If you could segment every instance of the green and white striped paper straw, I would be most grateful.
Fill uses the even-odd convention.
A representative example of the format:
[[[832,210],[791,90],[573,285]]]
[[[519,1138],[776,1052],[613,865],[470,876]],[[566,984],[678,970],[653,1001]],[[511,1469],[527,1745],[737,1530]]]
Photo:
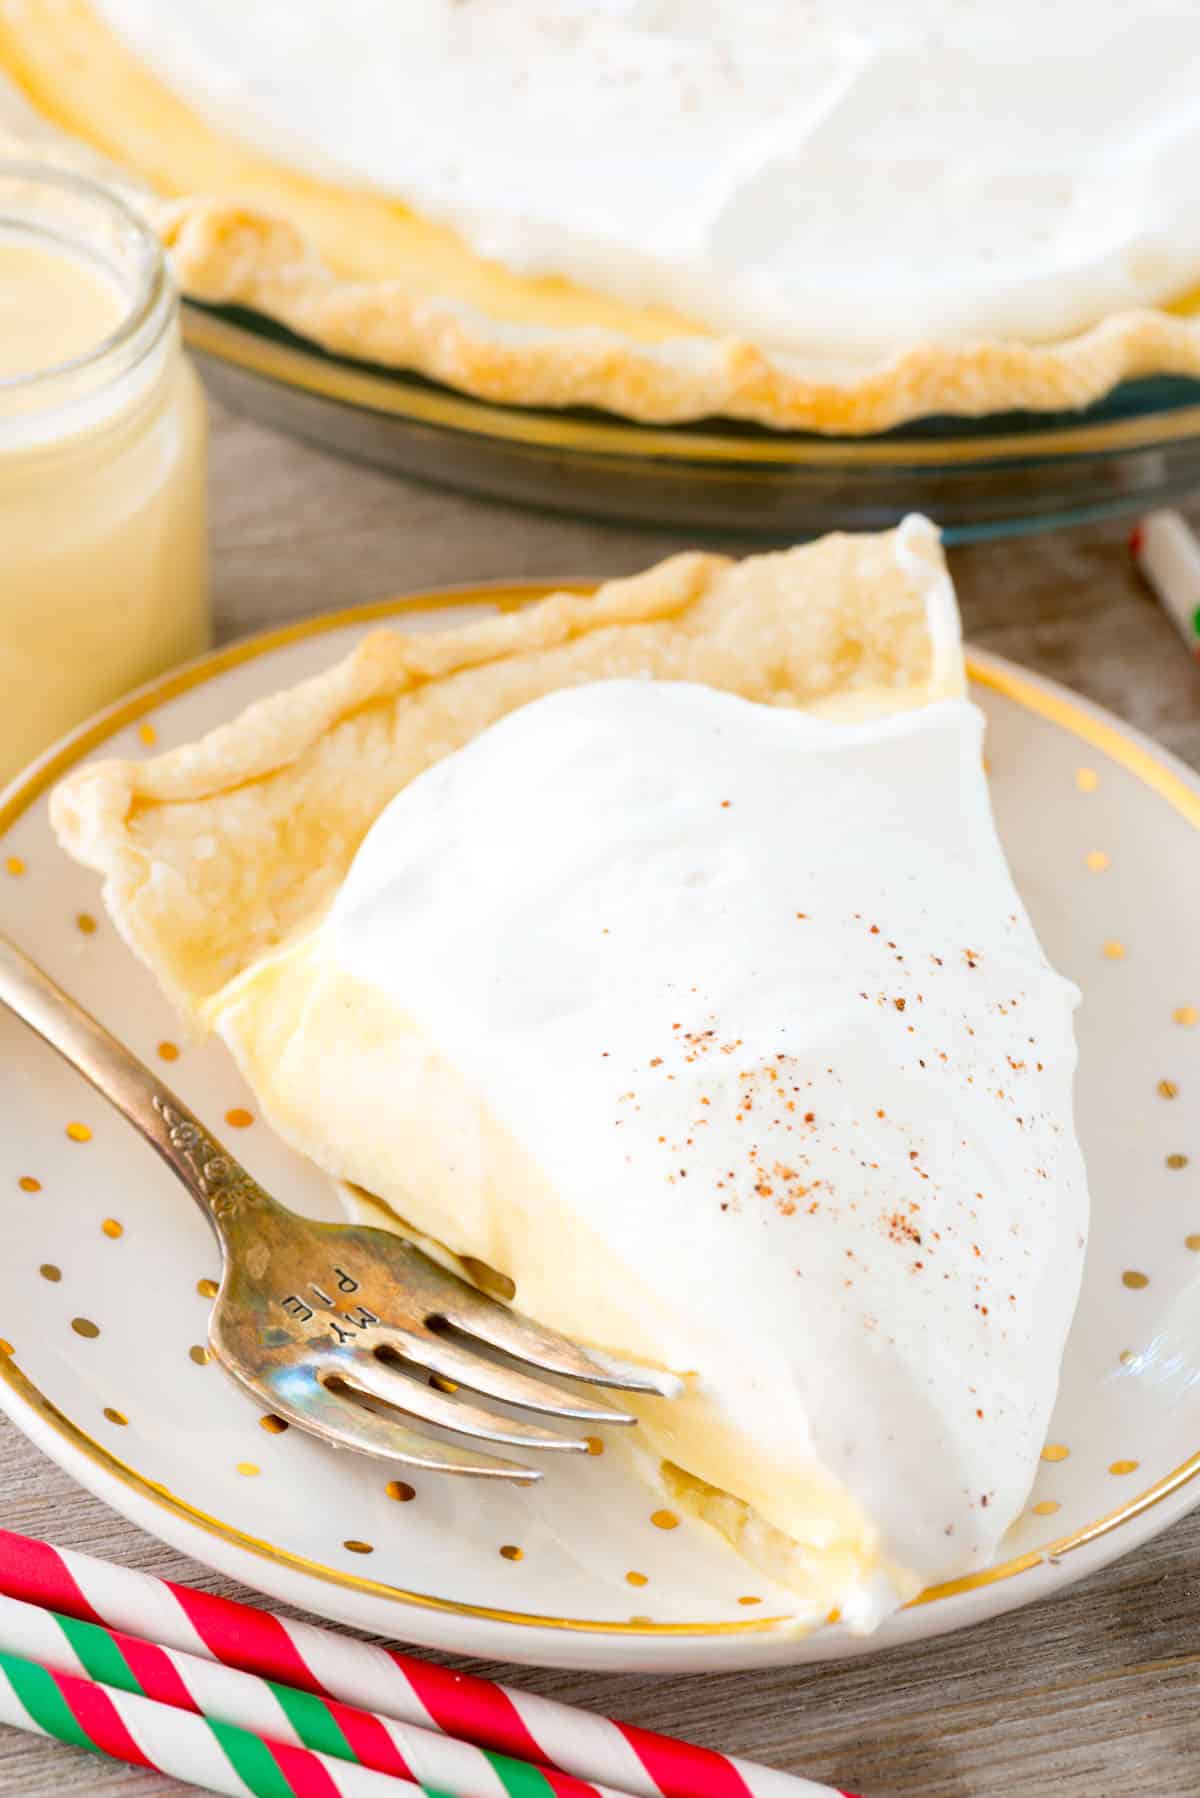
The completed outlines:
[[[290,1789],[270,1767],[275,1745],[292,1754],[302,1749],[387,1776],[387,1791],[435,1791],[447,1798],[623,1798],[620,1793],[286,1685],[147,1642],[110,1628],[0,1595],[0,1666],[35,1724],[82,1722],[72,1711],[69,1695],[87,1680],[107,1689],[111,1699],[121,1692],[204,1720],[243,1783],[231,1789],[286,1793]],[[101,1743],[82,1741],[51,1725],[49,1733],[106,1751]],[[96,1720],[98,1702],[89,1696],[88,1719]],[[269,1771],[276,1783],[255,1784]]]
[[[579,1782],[612,1786],[634,1798],[850,1798],[818,1783],[439,1665],[401,1651],[365,1643],[304,1621],[286,1620],[245,1602],[227,1599],[0,1528],[0,1593],[138,1638],[145,1649],[156,1643],[349,1707],[369,1704],[374,1714],[538,1766],[555,1794],[579,1793]]]
[[[249,1731],[47,1668],[26,1658],[0,1650],[0,1721],[135,1765],[147,1767],[230,1798],[423,1798],[449,1798],[446,1794],[304,1749],[265,1739]]]

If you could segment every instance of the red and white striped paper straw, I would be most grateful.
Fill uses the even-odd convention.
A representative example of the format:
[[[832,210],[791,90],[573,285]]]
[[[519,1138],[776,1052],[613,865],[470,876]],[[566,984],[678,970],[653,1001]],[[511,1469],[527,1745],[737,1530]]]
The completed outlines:
[[[447,1798],[435,1790],[270,1739],[76,1676],[54,1672],[29,1659],[0,1651],[0,1722],[130,1764],[154,1770],[228,1798]]]
[[[205,1593],[0,1529],[0,1593],[313,1693],[627,1793],[633,1798],[836,1798],[829,1787],[435,1665],[399,1652],[365,1644],[317,1626],[278,1618],[249,1605]]]
[[[289,1751],[305,1750],[380,1774],[405,1782],[404,1793],[433,1792],[440,1798],[629,1798],[625,1794],[351,1706],[36,1605],[0,1594],[0,1672],[29,1721],[13,1716],[0,1690],[0,1716],[70,1741],[71,1722],[99,1752],[119,1753],[123,1742],[114,1720],[120,1692],[205,1719],[212,1743],[192,1729],[185,1739],[205,1742],[204,1764],[213,1759],[212,1746],[230,1762],[230,1778],[274,1794],[294,1769],[311,1776],[312,1765]],[[157,1737],[172,1737],[168,1719],[152,1717]]]

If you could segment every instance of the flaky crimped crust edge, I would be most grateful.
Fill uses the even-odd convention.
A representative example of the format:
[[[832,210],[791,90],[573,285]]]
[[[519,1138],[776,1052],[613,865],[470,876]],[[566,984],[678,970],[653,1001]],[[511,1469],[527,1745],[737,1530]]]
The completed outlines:
[[[699,334],[648,344],[607,329],[514,326],[460,303],[415,293],[400,280],[351,282],[333,274],[305,233],[281,215],[228,194],[159,199],[139,180],[76,140],[47,126],[30,110],[19,131],[0,125],[3,147],[60,166],[83,168],[106,179],[149,219],[167,248],[183,292],[205,304],[246,307],[335,354],[421,375],[491,403],[548,408],[590,406],[639,422],[665,424],[726,416],[780,429],[865,437],[931,414],[982,417],[1009,410],[1068,411],[1092,405],[1124,380],[1159,373],[1200,376],[1200,321],[1153,307],[1123,311],[1068,339],[1043,345],[995,340],[913,343],[886,361],[860,369],[802,368],[797,360],[736,337]]]
[[[295,800],[245,809],[251,793],[296,781],[295,793],[310,792],[315,768],[324,767],[331,782],[324,805],[343,779],[337,746],[318,762],[323,740],[363,742],[367,730],[379,766],[379,717],[434,684],[511,661],[528,664],[596,635],[610,639],[623,630],[678,624],[684,641],[718,643],[726,591],[734,608],[743,603],[751,570],[761,561],[767,597],[790,555],[818,573],[816,589],[797,588],[797,604],[821,606],[822,581],[835,614],[841,604],[837,582],[849,577],[867,598],[858,570],[889,543],[888,562],[923,609],[928,662],[918,685],[857,689],[853,699],[888,710],[961,694],[964,678],[956,605],[934,526],[915,516],[889,534],[827,538],[798,550],[736,564],[724,557],[695,552],[675,556],[639,574],[605,583],[591,595],[561,590],[534,604],[455,629],[415,634],[379,628],[326,671],[258,701],[206,736],[151,758],[91,762],[69,773],[50,796],[51,822],[64,849],[103,877],[105,905],[122,935],[187,1019],[204,1027],[206,1001],[241,969],[241,961],[204,949],[202,977],[189,943],[238,939],[221,925],[246,903],[270,923],[275,943],[286,907],[262,881],[281,845],[269,836],[261,865],[241,854],[249,822],[275,831]],[[309,843],[292,872],[305,906],[333,867],[319,841]],[[192,846],[190,855],[161,857],[161,809],[175,816]],[[219,830],[235,831],[225,846],[239,851],[215,881],[190,882],[201,858],[222,854]],[[695,636],[685,619],[712,600],[718,605]],[[204,802],[235,808],[221,825],[209,824]],[[810,704],[836,703],[842,688],[815,689]],[[352,804],[331,816],[335,832],[357,816]],[[248,886],[236,885],[248,868]]]
[[[1054,411],[1086,408],[1126,379],[1165,372],[1200,376],[1200,322],[1153,308],[1124,311],[1063,342],[1039,345],[993,340],[918,343],[861,372],[798,372],[791,359],[735,337],[688,336],[653,345],[599,328],[514,327],[460,304],[415,295],[400,281],[350,282],[334,276],[302,233],[281,217],[231,199],[209,196],[147,203],[185,291],[206,304],[244,307],[275,320],[331,352],[422,375],[493,403],[552,408],[590,406],[645,423],[677,423],[725,416],[777,428],[856,436],[874,434],[920,417],[941,414],[978,417],[1015,409]]]
[[[71,772],[50,792],[50,820],[61,845],[78,861],[102,874],[107,906],[133,951],[154,968],[174,1004],[185,1014],[194,1013],[193,994],[170,983],[149,941],[143,942],[125,900],[147,875],[146,858],[131,835],[128,822],[139,803],[196,801],[269,776],[296,761],[339,723],[373,702],[396,698],[421,683],[520,653],[550,648],[581,633],[620,623],[639,623],[673,615],[695,600],[729,560],[715,555],[684,552],[634,576],[607,582],[591,595],[561,591],[522,611],[491,617],[454,630],[409,635],[390,627],[374,629],[353,651],[321,673],[251,704],[240,715],[198,740],[145,761],[114,759],[89,763]]]

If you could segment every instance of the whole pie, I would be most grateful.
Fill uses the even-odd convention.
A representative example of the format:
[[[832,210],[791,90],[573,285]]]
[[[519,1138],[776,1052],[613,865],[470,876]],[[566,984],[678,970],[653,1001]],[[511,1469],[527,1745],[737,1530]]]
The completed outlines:
[[[334,352],[425,374],[491,400],[548,406],[591,405],[650,422],[723,415],[780,427],[863,434],[926,414],[1083,407],[1129,376],[1161,371],[1200,374],[1200,214],[1195,203],[1200,12],[1186,0],[1131,6],[1124,0],[1013,0],[1001,9],[976,0],[459,0],[0,0],[0,62],[38,111],[142,180],[187,292],[204,301],[253,308]]]
[[[1071,1114],[1076,990],[1048,967],[1005,864],[987,803],[979,715],[966,699],[953,594],[932,526],[916,518],[882,537],[839,537],[743,562],[686,554],[630,579],[437,635],[374,634],[329,672],[259,703],[205,739],[151,759],[85,765],[56,790],[53,819],[67,850],[102,873],[112,918],[195,1028],[221,1033],[278,1133],[335,1178],[353,1213],[409,1232],[536,1319],[600,1349],[675,1371],[686,1387],[678,1399],[633,1399],[653,1481],[795,1591],[796,1616],[812,1624],[835,1608],[862,1630],[928,1583],[986,1567],[1025,1502],[1043,1445],[1082,1265],[1088,1193]]]

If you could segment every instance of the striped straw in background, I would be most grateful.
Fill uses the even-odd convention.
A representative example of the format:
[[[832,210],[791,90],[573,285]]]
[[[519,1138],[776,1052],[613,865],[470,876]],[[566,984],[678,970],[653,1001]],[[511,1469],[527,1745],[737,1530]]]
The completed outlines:
[[[107,1688],[85,1679],[52,1672],[30,1660],[0,1651],[0,1721],[236,1798],[422,1798],[449,1798],[448,1794],[341,1762],[200,1716]]]
[[[193,1768],[208,1770],[223,1757],[236,1781],[233,1790],[292,1790],[299,1772],[310,1785],[314,1770],[297,1748],[388,1777],[378,1789],[435,1792],[442,1798],[608,1798],[627,1798],[610,1788],[536,1768],[528,1763],[383,1717],[18,1600],[0,1596],[0,1670],[35,1729],[128,1759],[128,1741],[144,1749],[147,1724],[157,1745],[174,1744]],[[122,1693],[187,1715],[176,1725],[138,1705],[122,1709]],[[325,1766],[317,1789],[349,1776]],[[12,1710],[0,1686],[0,1714],[13,1721]],[[153,1763],[162,1768],[161,1754],[152,1754]],[[198,1750],[199,1762],[185,1757]]]
[[[1173,509],[1158,509],[1144,516],[1131,533],[1130,550],[1144,578],[1195,657],[1200,657],[1200,542],[1183,516]]]
[[[490,1798],[577,1798],[604,1786],[629,1798],[838,1798],[827,1787],[358,1641],[314,1625],[277,1618],[257,1609],[0,1530],[0,1594],[58,1615],[39,1627],[38,1646],[61,1671],[39,1670],[57,1684],[77,1667],[109,1681],[124,1660],[123,1691],[105,1691],[111,1705],[137,1709],[128,1719],[134,1739],[142,1709],[170,1713],[170,1705],[152,1700],[175,1689],[179,1715],[206,1718],[213,1699],[210,1662],[252,1676],[257,1691],[225,1689],[221,1704],[233,1726],[242,1718],[257,1720],[258,1732],[295,1754],[319,1748],[348,1756],[334,1765],[342,1784],[321,1764],[326,1783],[222,1786],[218,1790],[270,1790],[272,1798],[311,1792],[336,1798],[348,1771],[373,1776],[386,1736],[394,1756],[386,1766],[432,1779],[439,1793]],[[485,1751],[487,1783],[476,1787],[443,1784],[417,1731]],[[9,1660],[0,1661],[0,1684],[19,1697]],[[484,1777],[484,1765],[459,1762],[456,1776]],[[99,1636],[71,1635],[71,1624],[95,1625]],[[421,1788],[391,1781],[397,1795]],[[19,1627],[10,1612],[3,1630]],[[305,1694],[323,1703],[305,1708]]]

